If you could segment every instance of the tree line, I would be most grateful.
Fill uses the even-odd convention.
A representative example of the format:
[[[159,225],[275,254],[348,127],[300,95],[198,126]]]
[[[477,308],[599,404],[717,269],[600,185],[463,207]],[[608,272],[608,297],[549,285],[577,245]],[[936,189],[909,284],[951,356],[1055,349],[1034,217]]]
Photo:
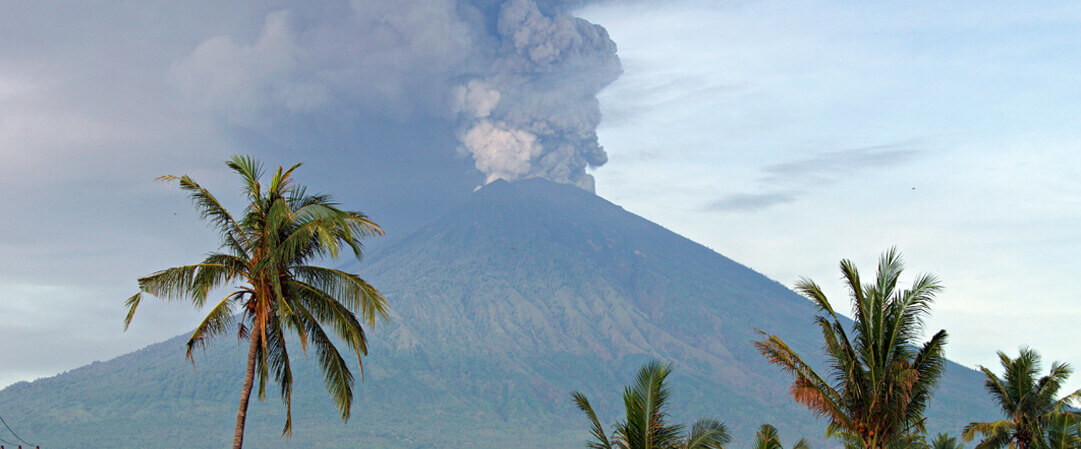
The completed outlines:
[[[897,286],[904,267],[899,253],[894,247],[881,256],[874,278],[866,283],[851,260],[843,260],[839,265],[851,296],[854,323],[849,326],[842,321],[819,285],[807,278],[798,281],[796,291],[814,303],[821,313],[813,318],[823,337],[827,371],[819,373],[779,337],[761,331],[763,339],[753,344],[771,362],[793,378],[789,391],[792,399],[827,420],[826,435],[838,439],[846,449],[960,449],[963,445],[954,437],[943,433],[927,441],[925,410],[944,371],[947,331],[939,330],[927,342],[919,342],[924,321],[941,286],[937,278],[929,275],[919,275],[905,290]],[[1007,418],[999,421],[969,423],[960,434],[965,441],[980,439],[974,449],[1081,449],[1081,412],[1070,407],[1081,399],[1081,390],[1060,397],[1061,389],[1072,372],[1070,365],[1055,362],[1047,375],[1040,376],[1042,359],[1034,349],[1022,348],[1015,359],[1000,351],[1002,376],[983,366],[985,389]],[[624,391],[625,417],[608,436],[603,429],[584,394],[575,391],[571,397],[587,417],[593,438],[586,446],[592,449],[723,449],[731,438],[723,424],[714,419],[698,421],[687,436],[682,436],[683,425],[668,424],[666,411],[668,387],[663,383],[672,366],[653,362],[642,367],[635,384]],[[756,434],[755,449],[783,449],[776,428],[766,423]],[[792,449],[809,449],[805,440],[800,439]]]

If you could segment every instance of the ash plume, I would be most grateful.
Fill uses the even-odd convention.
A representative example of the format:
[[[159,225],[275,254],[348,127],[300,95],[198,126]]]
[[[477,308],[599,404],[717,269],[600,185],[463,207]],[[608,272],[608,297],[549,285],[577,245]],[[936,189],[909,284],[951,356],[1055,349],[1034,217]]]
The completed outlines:
[[[416,2],[389,0],[358,0],[335,7],[296,3],[265,14],[261,30],[245,42],[226,35],[206,40],[173,66],[174,79],[191,100],[238,125],[269,128],[298,114],[329,113],[365,117],[373,114],[405,121],[436,118],[449,121],[457,129],[458,153],[473,159],[475,167],[485,175],[485,182],[540,177],[593,191],[594,181],[585,169],[603,165],[608,159],[595,134],[601,118],[596,93],[622,73],[615,45],[603,27],[571,15],[570,8],[582,2],[533,0],[439,0]]]
[[[601,118],[596,93],[617,78],[621,71],[615,44],[602,27],[563,12],[545,15],[533,0],[511,0],[503,4],[499,12],[497,30],[499,46],[495,57],[486,73],[455,88],[454,108],[462,122],[461,140],[463,150],[473,156],[478,169],[487,175],[486,181],[539,177],[563,183],[573,184],[590,191],[594,190],[593,177],[585,172],[586,167],[599,167],[607,161],[607,155],[598,142],[596,128]]]

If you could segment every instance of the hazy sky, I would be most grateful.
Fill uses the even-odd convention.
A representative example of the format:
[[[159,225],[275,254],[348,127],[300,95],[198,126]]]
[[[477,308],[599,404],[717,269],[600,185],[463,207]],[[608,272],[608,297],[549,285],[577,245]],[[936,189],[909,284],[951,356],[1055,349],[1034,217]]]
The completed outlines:
[[[1081,272],[1081,56],[1081,7],[1035,9],[1013,3],[911,2],[893,5],[833,2],[604,1],[568,15],[563,1],[477,0],[324,2],[317,6],[282,0],[194,6],[134,1],[107,8],[75,2],[3,2],[0,10],[0,174],[0,325],[0,387],[106,359],[189,330],[200,314],[181,304],[145,303],[129,332],[121,333],[122,301],[136,289],[135,278],[160,268],[191,262],[216,243],[181,194],[151,180],[164,173],[188,173],[225,196],[237,185],[220,163],[232,152],[253,153],[271,163],[307,162],[297,176],[315,190],[335,192],[345,203],[369,211],[394,234],[430,217],[491,177],[543,176],[588,187],[594,182],[598,194],[784,283],[809,275],[843,303],[836,262],[850,257],[868,272],[882,250],[897,244],[913,272],[935,272],[947,286],[927,326],[950,331],[949,356],[965,365],[997,365],[993,351],[1031,344],[1050,359],[1081,364],[1080,291],[1069,284]]]
[[[1081,274],[1081,38],[1081,7],[1036,8],[1013,2],[908,2],[887,4],[856,2],[679,2],[614,4],[590,7],[581,15],[606,27],[618,44],[625,74],[599,96],[605,118],[598,132],[612,162],[595,172],[599,194],[790,286],[802,275],[817,280],[838,303],[846,302],[837,261],[848,257],[869,273],[883,249],[896,245],[904,252],[909,273],[932,272],[946,285],[927,328],[949,330],[948,356],[964,365],[998,367],[996,349],[1016,355],[1018,345],[1030,345],[1044,354],[1046,366],[1054,359],[1081,366],[1081,291],[1072,284]],[[1081,387],[1081,374],[1070,385]]]

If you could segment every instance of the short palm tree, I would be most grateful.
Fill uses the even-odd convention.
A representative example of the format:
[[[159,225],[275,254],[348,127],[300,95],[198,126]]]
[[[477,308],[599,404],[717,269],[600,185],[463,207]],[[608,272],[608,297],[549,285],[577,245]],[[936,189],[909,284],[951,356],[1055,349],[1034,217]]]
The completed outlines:
[[[720,449],[731,440],[724,425],[715,419],[701,419],[693,425],[690,432],[684,435],[684,425],[668,423],[666,407],[670,392],[665,382],[671,370],[671,365],[653,361],[641,368],[633,385],[626,388],[624,394],[625,420],[617,423],[611,438],[606,434],[588,400],[582,393],[573,392],[572,396],[578,408],[584,412],[590,421],[593,440],[587,443],[587,447],[593,449]]]
[[[825,376],[819,374],[779,337],[761,332],[766,337],[754,345],[774,364],[795,377],[790,389],[793,399],[829,420],[828,433],[838,435],[867,449],[881,449],[910,440],[925,429],[923,413],[942,374],[946,361],[943,350],[948,335],[942,329],[920,346],[917,340],[922,332],[923,320],[941,287],[937,279],[930,275],[918,275],[909,289],[900,290],[897,286],[904,267],[900,255],[894,247],[880,258],[874,282],[864,284],[852,261],[842,260],[840,267],[853,301],[854,326],[843,323],[820,287],[809,279],[800,279],[795,289],[815,304],[823,314],[814,318],[824,338],[828,372]]]
[[[1067,421],[1073,414],[1066,409],[1070,403],[1081,399],[1081,389],[1059,399],[1055,398],[1073,370],[1068,364],[1054,362],[1049,374],[1037,379],[1041,366],[1041,359],[1037,351],[1022,347],[1017,358],[1011,358],[999,350],[998,355],[1004,372],[1001,378],[985,367],[980,368],[985,375],[985,387],[1007,416],[1006,420],[970,423],[965,428],[961,436],[967,441],[972,441],[977,433],[985,437],[974,449],[998,449],[1006,446],[1028,449],[1042,448],[1047,445],[1047,432],[1057,423],[1068,431],[1070,425]],[[1060,415],[1070,415],[1056,421]]]
[[[756,441],[753,449],[785,449],[780,440],[779,432],[775,427],[769,424],[763,424],[756,434]],[[791,449],[812,449],[807,441],[801,438]]]
[[[187,357],[192,360],[192,349],[225,332],[239,319],[239,337],[249,339],[246,373],[238,410],[233,448],[241,449],[247,409],[255,377],[259,380],[258,398],[264,399],[266,382],[272,374],[287,410],[283,434],[291,434],[291,396],[293,380],[285,335],[295,333],[304,352],[311,345],[317,353],[327,388],[345,420],[349,419],[354,378],[345,358],[340,354],[324,327],[328,325],[357,358],[367,354],[365,333],[357,313],[370,325],[387,318],[387,306],[381,293],[355,274],[311,264],[325,257],[336,257],[347,248],[360,258],[363,238],[384,233],[361,212],[341,210],[328,194],[309,194],[292,180],[292,172],[301,164],[278,169],[266,187],[261,183],[263,168],[251,157],[233,156],[226,165],[241,177],[249,204],[238,221],[212,194],[189,177],[164,176],[158,179],[178,182],[180,189],[189,194],[197,211],[220,235],[222,246],[199,263],[166,269],[138,279],[140,291],[126,301],[125,330],[146,293],[168,301],[185,299],[200,309],[214,288],[236,286],[212,307],[187,342]]]
[[[933,439],[928,448],[933,449],[963,449],[963,444],[958,441],[956,437],[951,436],[945,433],[939,433],[934,440]]]
[[[898,438],[894,439],[882,446],[883,449],[928,449],[923,433],[916,433],[910,433]],[[845,449],[863,449],[865,444],[862,437],[859,433],[850,432],[831,427],[827,429],[826,437],[839,439]]]

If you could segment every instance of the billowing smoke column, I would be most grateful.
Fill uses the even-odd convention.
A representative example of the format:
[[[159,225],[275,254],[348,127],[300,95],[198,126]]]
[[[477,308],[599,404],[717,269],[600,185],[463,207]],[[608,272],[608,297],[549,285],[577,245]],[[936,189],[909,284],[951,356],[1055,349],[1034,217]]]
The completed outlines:
[[[460,138],[463,150],[472,155],[478,169],[487,174],[487,181],[536,177],[573,184],[593,192],[594,180],[584,169],[604,165],[608,156],[598,143],[596,128],[601,119],[596,93],[619,75],[620,67],[615,45],[602,27],[564,13],[545,15],[532,0],[512,0],[502,5],[499,13],[497,29],[500,45],[487,73],[455,88],[454,95],[455,110],[464,123]]]
[[[330,111],[361,116],[374,113],[406,120],[416,117],[445,119],[457,124],[460,154],[471,157],[487,181],[540,177],[593,191],[594,181],[585,169],[605,164],[607,156],[597,139],[596,129],[601,118],[596,94],[621,73],[615,45],[603,27],[569,15],[570,1],[520,0],[431,0],[427,1],[355,0],[346,7],[319,7],[303,3],[268,13],[261,31],[250,45],[238,44],[229,36],[207,40],[173,68],[179,84],[195,101],[244,126],[267,126],[292,115]]]

